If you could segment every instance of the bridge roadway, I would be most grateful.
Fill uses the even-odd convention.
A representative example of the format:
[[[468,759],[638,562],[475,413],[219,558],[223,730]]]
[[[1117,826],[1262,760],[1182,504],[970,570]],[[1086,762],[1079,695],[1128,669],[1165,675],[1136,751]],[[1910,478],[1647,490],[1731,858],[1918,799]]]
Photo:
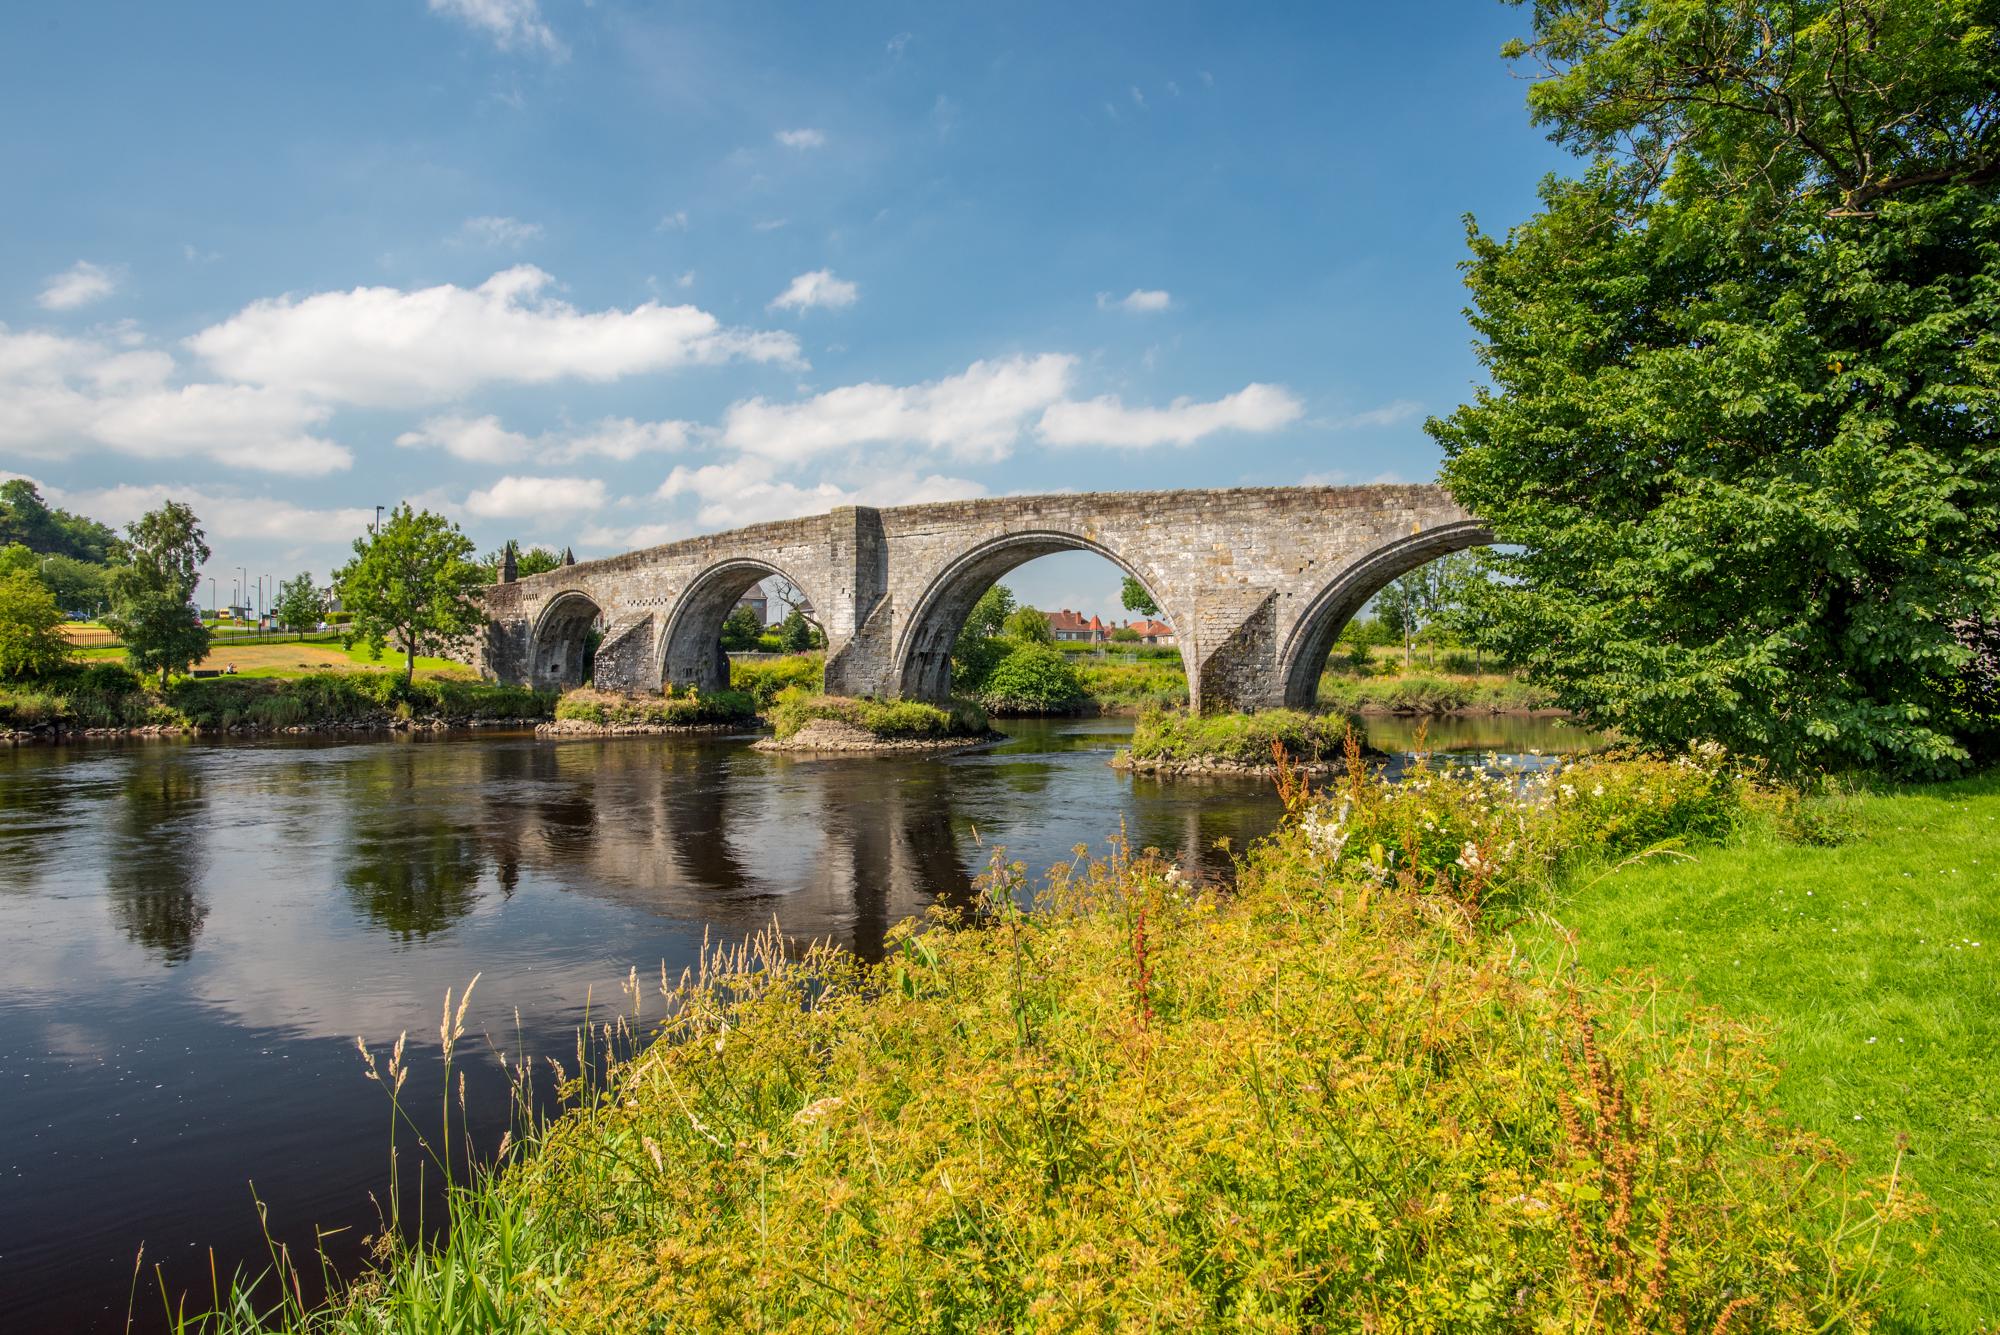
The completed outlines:
[[[1205,711],[1311,704],[1329,648],[1346,622],[1389,581],[1440,555],[1493,541],[1491,533],[1438,486],[1425,484],[1089,493],[1003,497],[890,508],[840,507],[827,514],[750,526],[585,562],[498,584],[487,591],[488,626],[467,645],[464,657],[488,676],[511,683],[569,687],[580,683],[587,632],[601,617],[605,631],[593,665],[597,687],[636,693],[686,686],[715,689],[727,684],[728,663],[719,646],[720,625],[742,595],[767,576],[780,576],[806,594],[827,638],[826,688],[833,693],[942,701],[950,691],[950,647],[977,597],[1010,570],[1040,556],[1067,550],[1095,551],[1143,584],[1178,633],[1192,703]]]

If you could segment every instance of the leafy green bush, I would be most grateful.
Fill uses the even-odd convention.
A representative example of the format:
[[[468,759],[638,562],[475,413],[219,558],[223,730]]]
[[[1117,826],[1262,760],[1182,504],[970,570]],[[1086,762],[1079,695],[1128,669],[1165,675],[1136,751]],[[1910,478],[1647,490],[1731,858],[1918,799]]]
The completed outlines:
[[[554,715],[558,720],[573,720],[605,725],[686,726],[745,722],[756,717],[757,703],[749,692],[732,690],[657,696],[630,696],[585,689],[567,693],[555,704]]]
[[[824,654],[794,654],[770,661],[731,661],[730,688],[750,694],[760,709],[769,707],[783,690],[794,688],[816,693],[821,689],[824,673]]]
[[[442,678],[417,680],[407,685],[395,675],[327,672],[292,678],[186,678],[173,680],[162,694],[164,701],[196,728],[275,727],[417,717],[437,718],[452,722],[502,718],[547,718],[555,700],[551,693],[487,682]]]
[[[1432,769],[1422,760],[1396,784],[1382,783],[1350,770],[1327,801],[1305,812],[1298,823],[1333,864],[1349,873],[1469,901],[1545,886],[1567,863],[1580,859],[1612,859],[1724,837],[1745,814],[1748,784],[1714,748],[1682,758],[1588,759],[1523,775],[1502,770]]]
[[[27,688],[0,687],[0,723],[20,728],[55,723],[67,728],[116,728],[154,725],[183,727],[187,720],[149,696],[141,680],[122,664],[101,661],[71,667],[49,675]]]
[[[1277,709],[1249,713],[1199,715],[1150,707],[1140,714],[1129,749],[1134,759],[1154,761],[1187,761],[1203,759],[1260,766],[1273,763],[1273,743],[1281,745],[1290,760],[1311,764],[1331,762],[1342,754],[1343,743],[1351,725],[1346,716]]]
[[[778,739],[790,738],[812,721],[829,720],[851,724],[876,736],[891,740],[977,736],[988,730],[986,713],[975,703],[955,700],[949,710],[916,701],[900,700],[885,701],[811,694],[793,688],[778,695],[770,717]]]
[[[1062,653],[1049,644],[1021,643],[1013,644],[988,673],[980,698],[988,710],[996,713],[1037,714],[1072,712],[1086,701],[1087,695],[1077,670]]]

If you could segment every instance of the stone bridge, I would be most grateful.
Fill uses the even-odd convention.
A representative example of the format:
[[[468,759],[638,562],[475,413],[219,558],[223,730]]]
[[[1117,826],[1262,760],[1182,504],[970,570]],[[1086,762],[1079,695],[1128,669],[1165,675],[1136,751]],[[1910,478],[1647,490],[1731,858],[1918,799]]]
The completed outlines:
[[[1192,704],[1205,711],[1311,704],[1329,648],[1345,623],[1387,582],[1440,555],[1493,541],[1487,529],[1434,484],[1068,494],[1006,497],[890,508],[842,507],[823,515],[757,525],[581,563],[494,586],[486,592],[489,627],[471,648],[474,666],[505,682],[568,687],[580,684],[587,633],[602,618],[593,678],[600,689],[654,693],[666,686],[717,689],[728,682],[728,663],[718,644],[721,624],[742,594],[770,575],[786,579],[808,597],[827,640],[826,688],[832,693],[942,701],[950,691],[950,647],[975,601],[994,582],[1028,560],[1068,549],[1096,552],[1141,582],[1178,633]]]

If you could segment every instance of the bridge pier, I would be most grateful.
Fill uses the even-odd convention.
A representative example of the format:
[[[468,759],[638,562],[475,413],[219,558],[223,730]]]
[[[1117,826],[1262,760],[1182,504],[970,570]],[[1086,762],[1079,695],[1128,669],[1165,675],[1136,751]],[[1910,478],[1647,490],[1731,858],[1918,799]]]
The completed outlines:
[[[806,594],[827,638],[826,688],[840,694],[942,701],[950,691],[950,647],[977,597],[1008,571],[1039,556],[1066,550],[1095,551],[1141,582],[1178,634],[1192,702],[1202,712],[1312,704],[1323,662],[1341,626],[1389,581],[1439,555],[1493,540],[1485,528],[1435,485],[1347,488],[1272,488],[1007,497],[896,508],[839,507],[828,514],[755,526],[578,564],[491,587],[485,598],[490,624],[466,657],[488,675],[511,682],[568,686],[579,681],[584,633],[602,620],[594,677],[601,687],[636,693],[679,687],[713,689],[727,682],[728,662],[717,646],[721,622],[740,595],[766,576],[779,575]]]

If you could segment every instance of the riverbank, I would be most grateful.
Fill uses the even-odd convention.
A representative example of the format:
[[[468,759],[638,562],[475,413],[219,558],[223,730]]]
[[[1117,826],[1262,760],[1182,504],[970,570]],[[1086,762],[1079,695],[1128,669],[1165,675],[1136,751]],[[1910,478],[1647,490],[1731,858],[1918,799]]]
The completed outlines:
[[[517,1134],[501,1171],[454,1192],[452,1227],[438,1244],[402,1244],[330,1310],[276,1312],[272,1329],[435,1329],[474,1296],[503,1329],[888,1328],[921,1319],[954,1327],[1261,1324],[1290,1330],[1334,1311],[1386,1328],[1860,1329],[1922,1243],[1908,1180],[1875,1184],[1891,1163],[1863,1160],[1849,1173],[1834,1146],[1767,1113],[1771,1072],[1753,1036],[1733,1019],[1660,1007],[1654,986],[1528,965],[1506,927],[1551,875],[1662,843],[1705,850],[1747,817],[1746,788],[1718,765],[1594,762],[1525,783],[1431,775],[1420,787],[1356,780],[1325,800],[1290,789],[1291,821],[1249,855],[1231,895],[1191,892],[1178,865],[1136,854],[1059,875],[1026,915],[1013,872],[987,883],[974,930],[899,928],[881,966],[818,949],[791,956],[777,931],[715,955],[668,994],[658,1041],[588,1078],[575,1111]]]
[[[666,735],[689,732],[737,729],[759,723],[757,701],[747,692],[734,690],[655,696],[633,696],[584,688],[564,693],[555,703],[553,720],[537,726],[537,735],[570,737]]]
[[[0,742],[27,744],[69,739],[190,735],[250,736],[323,732],[380,732],[442,730],[465,727],[531,726],[552,716],[556,694],[451,677],[420,678],[406,685],[400,677],[353,673],[323,673],[287,678],[180,678],[162,688],[116,665],[101,664],[72,670],[24,687],[0,687]]]

